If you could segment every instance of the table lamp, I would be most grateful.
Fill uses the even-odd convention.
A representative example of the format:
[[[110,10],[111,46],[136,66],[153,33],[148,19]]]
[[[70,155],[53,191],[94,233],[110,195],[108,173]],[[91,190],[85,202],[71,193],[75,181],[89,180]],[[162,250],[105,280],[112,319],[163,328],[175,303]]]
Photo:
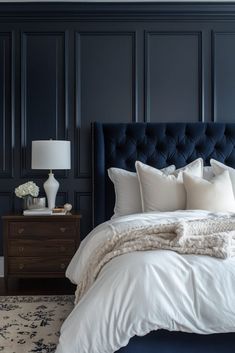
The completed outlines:
[[[56,195],[59,188],[59,183],[54,177],[52,170],[65,169],[71,169],[70,141],[54,140],[41,140],[39,141],[32,141],[32,161],[31,165],[32,169],[45,169],[49,170],[49,175],[48,179],[44,182],[44,189],[47,197],[48,207],[49,209],[53,209],[55,206]]]

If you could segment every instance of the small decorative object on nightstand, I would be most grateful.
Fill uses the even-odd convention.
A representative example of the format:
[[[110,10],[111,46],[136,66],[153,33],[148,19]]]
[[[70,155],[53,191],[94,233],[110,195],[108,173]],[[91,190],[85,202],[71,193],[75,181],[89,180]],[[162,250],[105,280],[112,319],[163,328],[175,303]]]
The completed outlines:
[[[66,212],[71,212],[72,208],[72,205],[68,203],[66,203],[65,205],[64,203],[64,208]]]
[[[77,249],[80,243],[80,223],[81,215],[77,213],[73,213],[68,215],[46,216],[34,216],[12,215],[3,216],[4,236],[4,272],[6,287],[10,277],[23,277],[40,278],[49,277],[53,278],[58,277],[64,277],[66,268]]]
[[[15,188],[15,192],[16,196],[23,199],[23,209],[29,209],[34,202],[35,201],[33,200],[37,198],[39,192],[39,188],[34,182],[30,181],[29,181]]]

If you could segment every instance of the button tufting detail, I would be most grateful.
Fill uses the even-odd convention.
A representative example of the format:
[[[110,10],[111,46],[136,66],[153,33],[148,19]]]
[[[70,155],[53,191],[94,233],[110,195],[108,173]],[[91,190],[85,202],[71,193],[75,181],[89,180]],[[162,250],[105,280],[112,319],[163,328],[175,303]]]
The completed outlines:
[[[137,159],[154,166],[160,168],[169,164],[174,163],[178,168],[191,161],[199,157],[203,158],[208,165],[211,158],[219,159],[222,162],[226,162],[230,165],[235,162],[235,124],[225,124],[209,123],[189,124],[185,123],[177,124],[166,124],[139,123],[135,124],[117,124],[117,128],[112,124],[104,124],[106,158],[105,163],[106,167],[113,166],[126,167],[130,170],[135,170],[134,164]]]

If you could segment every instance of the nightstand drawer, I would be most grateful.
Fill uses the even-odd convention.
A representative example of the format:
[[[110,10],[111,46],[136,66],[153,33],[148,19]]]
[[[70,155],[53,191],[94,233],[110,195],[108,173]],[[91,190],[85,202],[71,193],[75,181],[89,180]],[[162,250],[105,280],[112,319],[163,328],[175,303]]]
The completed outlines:
[[[48,258],[45,262],[45,258],[41,257],[9,257],[8,262],[8,266],[9,274],[17,274],[21,273],[24,274],[28,274],[35,273],[33,274],[42,273],[64,273],[72,257],[66,257]]]
[[[27,221],[29,222],[10,222],[9,227],[9,237],[14,237],[19,238],[17,237],[32,236],[61,236],[74,237],[76,230],[73,223],[69,222],[53,222],[55,221],[47,222],[33,222]],[[50,216],[53,217],[58,217],[56,216]]]
[[[8,247],[8,252],[9,256],[23,257],[26,256],[36,256],[65,255],[74,255],[76,248],[75,241],[71,239],[66,240],[64,239],[42,240],[17,240],[9,240]]]

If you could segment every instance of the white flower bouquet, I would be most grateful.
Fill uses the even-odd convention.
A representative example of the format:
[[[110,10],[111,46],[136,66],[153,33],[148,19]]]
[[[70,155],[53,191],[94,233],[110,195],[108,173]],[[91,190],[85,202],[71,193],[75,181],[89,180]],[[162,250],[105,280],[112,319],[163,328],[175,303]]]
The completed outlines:
[[[39,193],[39,188],[34,182],[30,181],[21,185],[16,188],[15,189],[15,193],[17,197],[22,198],[26,197],[27,196],[37,197]]]

